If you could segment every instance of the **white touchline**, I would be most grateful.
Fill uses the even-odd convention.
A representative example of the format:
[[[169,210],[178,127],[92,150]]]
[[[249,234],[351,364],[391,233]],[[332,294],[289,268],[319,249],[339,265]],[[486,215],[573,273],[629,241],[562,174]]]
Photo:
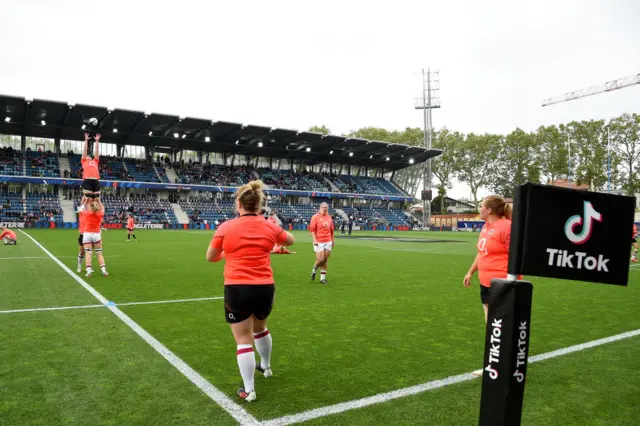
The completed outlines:
[[[34,308],[16,309],[0,311],[0,314],[11,313],[46,311],[64,310],[75,309],[108,307],[112,305],[117,306],[144,305],[151,304],[159,304],[174,303],[219,300],[224,299],[224,297],[220,296],[218,297],[206,297],[200,298],[178,299],[171,300],[151,301],[134,302],[116,303],[111,301],[106,305],[90,305],[70,306],[56,307]]]
[[[37,257],[37,256],[35,257],[6,257],[0,258],[0,260],[19,260],[38,259],[46,259],[49,257],[43,256]]]
[[[149,304],[160,304],[171,303],[192,302],[199,301],[216,300],[220,300],[225,298],[221,296],[219,297],[205,297],[201,298],[181,299],[169,300],[153,301],[131,302],[120,303],[116,303],[117,306],[146,305]]]
[[[66,310],[73,309],[96,308],[102,308],[106,305],[101,305],[90,305],[72,306],[60,307],[38,308],[17,309],[11,310],[6,310],[0,311],[0,314],[17,313],[26,312],[47,311]]]
[[[243,408],[214,386],[140,326],[117,307],[109,305],[108,308],[120,319],[135,332],[187,378],[242,425],[253,425],[259,423],[257,419],[250,414]],[[25,235],[31,240],[65,271],[104,305],[108,305],[109,301],[85,281],[72,271],[29,234],[21,230],[19,231]]]
[[[454,384],[479,378],[470,373],[466,373],[401,389],[355,400],[310,410],[300,413],[281,417],[265,421],[260,424],[271,426],[281,426],[308,421],[314,419],[386,402],[391,400],[405,397],[448,386]],[[640,329],[631,331],[608,337],[529,357],[529,364],[561,356],[617,341],[640,335]]]

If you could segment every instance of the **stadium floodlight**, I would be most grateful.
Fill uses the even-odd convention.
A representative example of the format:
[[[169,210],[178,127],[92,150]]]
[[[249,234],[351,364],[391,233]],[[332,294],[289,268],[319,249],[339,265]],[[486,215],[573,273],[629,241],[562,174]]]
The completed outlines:
[[[86,128],[86,125],[83,124],[81,128],[83,130],[87,129]]]
[[[182,139],[185,139],[187,136],[188,135],[184,134],[182,135]]]
[[[349,155],[349,157],[353,157],[354,153],[353,155],[353,152],[350,152]]]
[[[311,148],[309,147],[307,147],[306,150],[306,152],[311,152]]]
[[[45,120],[41,120],[41,125],[44,126],[46,125],[46,121]]]
[[[235,145],[238,145],[239,144],[239,140],[236,140]]]
[[[179,134],[178,133],[174,133],[173,137],[174,135],[174,138],[178,138],[179,136]]]
[[[115,127],[113,130],[113,133],[117,133],[118,131],[117,127],[116,129]]]
[[[258,147],[263,147],[263,142],[258,142]]]
[[[370,155],[369,159],[372,159],[373,157],[373,155]]]
[[[386,161],[390,161],[390,158],[388,157],[386,157]]]
[[[153,135],[153,133],[151,130],[148,135],[151,136]]]
[[[334,152],[332,149],[329,154],[332,155]]]
[[[6,123],[10,122],[11,118],[7,116],[5,119],[5,122],[8,122]]]
[[[205,138],[205,142],[210,142],[210,140],[211,140],[209,136],[208,136],[206,137]]]
[[[414,159],[412,158],[409,159],[409,164],[414,164]]]

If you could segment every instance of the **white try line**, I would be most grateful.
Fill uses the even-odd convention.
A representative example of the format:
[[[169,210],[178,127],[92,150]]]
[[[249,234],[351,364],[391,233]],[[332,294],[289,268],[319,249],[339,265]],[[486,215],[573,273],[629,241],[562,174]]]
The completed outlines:
[[[17,256],[13,257],[0,257],[0,260],[21,260],[42,259],[49,259],[49,257],[47,256]],[[61,258],[77,259],[77,256],[58,256],[59,260]],[[105,258],[120,257],[123,255],[104,255]]]
[[[200,298],[178,299],[171,300],[151,301],[117,303],[110,300],[106,305],[91,305],[69,306],[57,307],[35,308],[18,309],[8,310],[0,310],[0,314],[30,312],[66,310],[73,309],[96,308],[114,306],[148,305],[149,304],[161,304],[174,303],[191,302],[217,300],[224,299],[221,295],[220,297],[206,297]]]
[[[479,378],[471,373],[465,373],[397,390],[368,397],[337,404],[310,410],[300,413],[281,417],[265,421],[261,424],[271,426],[283,426],[307,421],[373,405],[387,402],[395,399],[407,397],[428,391]],[[529,363],[534,363],[595,347],[640,335],[640,329],[638,329],[605,338],[529,357]]]
[[[109,309],[120,319],[179,371],[208,396],[219,405],[236,420],[243,425],[251,425],[258,424],[257,419],[250,414],[243,408],[214,386],[207,380],[156,339],[139,325],[113,304],[110,304],[108,300],[85,281],[77,275],[36,240],[25,231],[19,230],[31,240],[51,258],[55,262],[99,301]]]

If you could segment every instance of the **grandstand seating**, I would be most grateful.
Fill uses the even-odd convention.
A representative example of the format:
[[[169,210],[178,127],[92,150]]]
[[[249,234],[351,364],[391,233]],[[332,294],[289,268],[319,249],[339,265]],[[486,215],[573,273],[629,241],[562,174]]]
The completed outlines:
[[[179,178],[179,183],[184,184],[197,184],[210,185],[233,186],[240,186],[250,181],[255,179],[254,170],[251,166],[227,166],[204,163],[193,162],[185,163],[174,163],[175,170]]]
[[[26,174],[29,176],[46,177],[59,177],[60,175],[58,156],[51,152],[42,152],[27,150],[25,157]]]
[[[0,174],[7,175],[24,175],[23,166],[23,156],[21,151],[18,151],[11,148],[0,148]]]
[[[146,160],[126,158],[124,159],[111,156],[100,156],[100,176],[102,180],[134,181],[145,182],[152,182],[156,183],[163,182],[168,183],[168,178],[163,167],[154,166],[150,161]],[[82,174],[81,155],[70,155],[69,160],[71,171],[71,176],[75,178],[81,178]],[[156,168],[161,169],[157,171],[161,177],[156,174]]]
[[[147,160],[125,158],[123,161],[128,173],[129,180],[144,182],[153,182],[157,183],[162,181],[161,180],[156,173],[156,170],[151,162]]]
[[[24,205],[21,193],[13,192],[2,192],[0,195],[0,221],[6,221],[10,222],[14,221],[23,220],[25,215],[24,209]]]
[[[333,183],[344,192],[373,194],[378,195],[406,196],[389,181],[385,179],[360,176],[341,175],[338,177],[332,177],[330,178]]]
[[[165,200],[158,200],[156,195],[147,194],[149,195],[132,195],[129,201],[125,198],[111,195],[103,195],[101,198],[105,208],[105,222],[110,223],[122,223],[126,221],[126,213],[132,209],[137,223],[164,223],[177,224],[178,221],[172,208],[169,202]],[[73,207],[77,210],[80,200],[75,198]]]
[[[354,217],[354,223],[359,225],[372,224],[381,219],[382,219],[392,225],[398,226],[403,225],[408,225],[410,221],[401,209],[393,209],[375,208],[377,209],[364,208],[342,207],[342,210],[348,215]]]
[[[266,184],[278,189],[307,190],[310,191],[332,191],[331,187],[320,175],[309,172],[295,172],[291,170],[282,170],[278,171],[267,169],[259,169],[259,173],[260,177]]]
[[[186,200],[180,200],[179,204],[183,210],[189,217],[191,222],[201,222],[205,220],[210,224],[214,224],[216,220],[220,222],[234,218],[235,214],[233,202],[228,200],[214,200],[210,198],[194,197],[190,197]]]
[[[63,221],[63,214],[58,195],[49,193],[47,194],[27,194],[26,203],[26,208],[27,220],[32,221],[50,221],[52,217],[54,221]]]

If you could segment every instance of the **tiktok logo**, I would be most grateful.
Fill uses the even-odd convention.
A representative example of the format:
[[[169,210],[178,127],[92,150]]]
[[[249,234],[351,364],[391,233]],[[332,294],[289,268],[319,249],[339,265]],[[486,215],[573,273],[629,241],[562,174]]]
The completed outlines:
[[[575,244],[585,244],[589,239],[593,231],[593,221],[602,222],[602,215],[593,208],[591,202],[585,200],[584,205],[584,216],[578,215],[571,216],[567,221],[565,225],[565,234],[570,241]],[[582,226],[581,232],[577,234],[574,230],[576,226]]]

